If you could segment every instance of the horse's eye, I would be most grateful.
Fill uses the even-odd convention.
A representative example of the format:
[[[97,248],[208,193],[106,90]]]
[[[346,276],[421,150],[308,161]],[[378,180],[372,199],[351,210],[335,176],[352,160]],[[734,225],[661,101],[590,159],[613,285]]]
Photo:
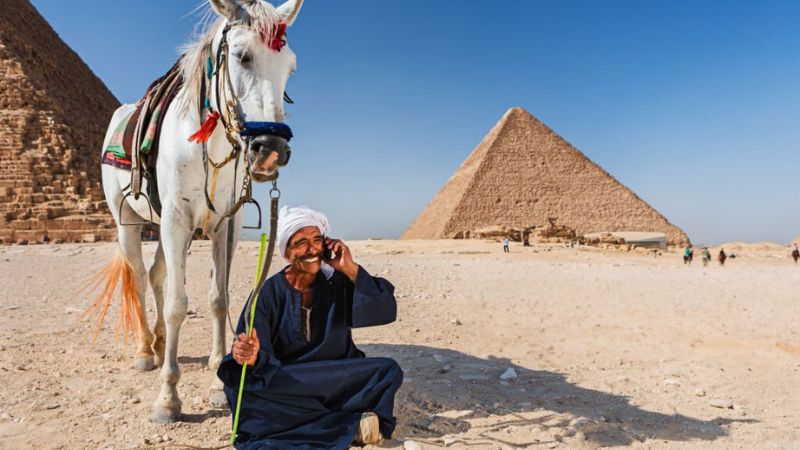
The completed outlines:
[[[248,53],[247,52],[243,52],[243,53],[235,55],[235,56],[239,61],[242,65],[247,65],[251,63],[252,61],[252,56]]]

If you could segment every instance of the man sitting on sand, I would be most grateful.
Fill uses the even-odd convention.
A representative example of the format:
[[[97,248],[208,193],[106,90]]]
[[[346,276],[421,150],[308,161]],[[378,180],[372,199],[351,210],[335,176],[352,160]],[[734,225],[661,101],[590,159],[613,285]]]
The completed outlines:
[[[394,360],[386,358],[368,358],[352,343],[351,328],[386,324],[395,321],[397,308],[393,286],[387,280],[373,276],[353,261],[350,250],[342,241],[325,237],[329,230],[327,218],[323,214],[304,207],[284,208],[279,213],[277,245],[289,265],[268,279],[258,296],[252,339],[246,336],[245,310],[241,315],[237,329],[238,336],[230,352],[222,362],[217,373],[223,382],[230,407],[235,412],[242,365],[248,363],[236,443],[236,449],[287,448],[320,449],[347,449],[354,441],[358,444],[373,444],[391,436],[395,427],[393,412],[394,397],[402,382],[403,372]]]

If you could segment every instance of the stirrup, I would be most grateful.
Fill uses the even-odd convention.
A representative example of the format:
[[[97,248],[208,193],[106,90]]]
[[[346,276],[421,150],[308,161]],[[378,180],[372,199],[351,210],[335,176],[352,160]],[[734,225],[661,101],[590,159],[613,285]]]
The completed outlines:
[[[254,205],[256,207],[258,216],[258,221],[256,226],[252,226],[244,225],[241,227],[244,229],[261,229],[262,225],[262,212],[259,203],[255,199],[251,199],[243,202],[242,207],[244,208],[245,205],[250,204]]]
[[[153,218],[153,209],[152,204],[149,198],[145,193],[141,192],[136,194],[132,191],[130,191],[124,195],[120,203],[118,211],[119,223],[120,226],[127,226],[146,225],[152,223],[154,223]],[[137,201],[139,196],[143,196],[146,201],[148,205],[149,211],[149,221],[134,222],[124,223],[123,218],[122,212],[125,201],[132,194]]]

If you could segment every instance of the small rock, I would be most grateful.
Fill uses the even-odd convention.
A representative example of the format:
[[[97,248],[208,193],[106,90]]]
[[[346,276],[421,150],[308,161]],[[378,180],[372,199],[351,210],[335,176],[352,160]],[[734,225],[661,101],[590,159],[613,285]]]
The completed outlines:
[[[450,359],[447,357],[440,354],[434,354],[433,353],[432,358],[439,363],[445,363],[449,362]]]
[[[203,400],[201,397],[197,396],[195,397],[194,397],[192,401],[193,405],[197,406],[201,406],[203,402]]]
[[[13,417],[7,413],[3,412],[5,413],[0,414],[0,420],[9,420]]]
[[[703,397],[707,394],[706,393],[703,389],[699,389],[699,388],[694,390],[694,395],[698,397]]]
[[[163,439],[161,435],[155,434],[150,438],[151,444],[155,444],[162,443],[163,441]]]
[[[451,324],[459,326],[463,324],[462,323],[458,318],[455,318],[451,320]]]
[[[719,398],[709,399],[709,405],[713,407],[725,409],[732,409],[733,407],[733,403],[729,400]]]
[[[131,404],[137,404],[141,402],[141,400],[137,397],[133,397],[128,400],[128,402]]]
[[[508,368],[504,373],[500,375],[500,379],[504,381],[513,380],[519,379],[518,375],[514,369],[515,368]]]
[[[681,386],[681,385],[680,381],[674,378],[668,378],[663,380],[663,384],[669,386]]]
[[[166,434],[162,436],[162,438],[163,442],[166,442],[170,440],[170,437]]]
[[[406,440],[403,445],[403,449],[406,450],[422,450],[422,446],[418,443],[416,441],[410,440]]]

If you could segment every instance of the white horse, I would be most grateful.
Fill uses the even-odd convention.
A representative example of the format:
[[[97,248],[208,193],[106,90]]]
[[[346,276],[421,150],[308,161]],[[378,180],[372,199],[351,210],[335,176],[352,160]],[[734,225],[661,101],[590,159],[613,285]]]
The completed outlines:
[[[289,161],[288,135],[263,131],[243,137],[241,132],[248,122],[281,126],[284,119],[283,100],[288,79],[296,67],[296,55],[286,46],[283,31],[294,22],[302,5],[303,0],[289,0],[277,8],[261,0],[209,0],[218,18],[198,41],[189,45],[180,63],[184,85],[166,112],[160,137],[156,171],[162,208],[160,217],[153,217],[161,226],[160,240],[149,277],[157,307],[156,321],[152,333],[148,327],[144,304],[149,274],[142,261],[141,227],[123,224],[151,218],[148,202],[142,197],[125,196],[132,172],[102,164],[102,177],[106,200],[118,226],[119,251],[105,273],[108,283],[104,292],[105,312],[118,281],[122,280],[123,314],[128,320],[125,330],[132,330],[138,342],[133,367],[144,372],[161,364],[161,390],[152,408],[152,421],[169,422],[180,420],[181,404],[176,386],[181,376],[177,361],[179,333],[187,312],[188,301],[185,285],[187,251],[196,228],[203,228],[211,240],[214,268],[209,296],[213,323],[213,336],[208,366],[214,374],[227,351],[226,328],[228,266],[227,212],[231,211],[245,175],[256,181],[271,181],[277,178],[279,168]],[[208,111],[218,111],[224,116],[206,142],[208,160],[218,163],[235,154],[230,163],[219,169],[216,182],[206,187],[207,170],[203,145],[186,139],[201,128],[201,86],[210,86]],[[123,105],[114,113],[104,143],[106,147],[119,123],[134,109],[134,105]],[[210,389],[210,402],[215,406],[226,405],[221,382],[215,376]],[[242,226],[242,213],[240,209],[233,217],[234,237],[238,236]],[[215,207],[213,213],[206,203],[207,188]],[[242,151],[236,156],[231,140],[241,145]],[[213,92],[218,86],[222,97]]]

